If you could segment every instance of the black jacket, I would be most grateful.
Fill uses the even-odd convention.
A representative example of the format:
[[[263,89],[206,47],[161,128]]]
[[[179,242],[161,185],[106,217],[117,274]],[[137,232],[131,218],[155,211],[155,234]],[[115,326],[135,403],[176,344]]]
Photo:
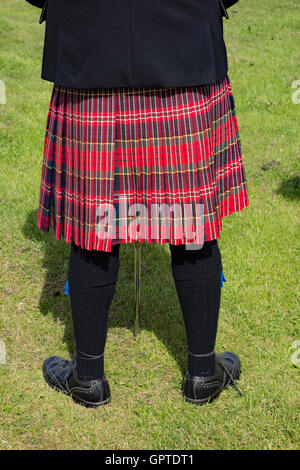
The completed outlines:
[[[39,23],[46,21],[42,74],[42,78],[51,81],[56,85],[78,88],[119,87],[168,87],[198,85],[213,83],[227,74],[227,55],[223,37],[223,16],[229,17],[226,9],[239,0],[25,0],[38,7],[43,8]]]

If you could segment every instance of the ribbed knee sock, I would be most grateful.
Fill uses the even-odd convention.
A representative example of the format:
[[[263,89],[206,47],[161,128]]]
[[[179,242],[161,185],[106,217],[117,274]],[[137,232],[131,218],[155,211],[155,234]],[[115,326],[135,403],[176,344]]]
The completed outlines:
[[[93,250],[84,250],[72,243],[70,256],[68,278],[69,284],[72,316],[76,346],[77,358],[77,364],[76,368],[78,377],[88,380],[102,378],[104,373],[104,352],[107,334],[107,330],[110,305],[112,301],[118,277],[119,267],[119,245],[113,246],[111,253]]]
[[[221,281],[222,265],[221,254],[216,240],[209,242],[205,242],[202,249],[198,250],[186,250],[184,245],[170,245],[171,257],[171,267],[176,289],[180,302],[186,330],[188,346],[188,370],[191,375],[203,376],[212,375],[216,372],[216,360],[214,351],[217,331],[221,292]]]

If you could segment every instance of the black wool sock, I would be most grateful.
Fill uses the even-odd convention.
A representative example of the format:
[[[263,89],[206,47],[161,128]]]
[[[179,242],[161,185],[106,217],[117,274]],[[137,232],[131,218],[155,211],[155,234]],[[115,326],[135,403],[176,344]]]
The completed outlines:
[[[69,282],[72,316],[76,346],[77,358],[76,372],[79,378],[87,380],[102,378],[104,374],[104,352],[107,334],[107,330],[110,305],[114,295],[119,269],[119,245],[113,246],[111,253],[93,250],[92,251],[84,250],[77,246],[73,243],[71,249],[68,278]]]
[[[170,245],[171,255],[171,267],[176,289],[181,306],[186,330],[188,346],[188,370],[191,375],[203,376],[214,375],[216,371],[216,360],[214,351],[217,331],[221,292],[221,279],[222,267],[221,254],[216,240],[209,242],[205,242],[201,250],[186,250],[184,245]]]

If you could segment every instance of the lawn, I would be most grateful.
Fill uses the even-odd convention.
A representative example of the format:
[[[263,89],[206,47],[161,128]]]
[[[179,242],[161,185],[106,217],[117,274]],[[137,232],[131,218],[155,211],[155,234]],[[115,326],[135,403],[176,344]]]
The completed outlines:
[[[38,25],[39,12],[24,1],[7,0],[0,5],[0,79],[6,83],[6,105],[0,105],[0,251],[1,255],[0,318],[0,339],[6,344],[7,356],[6,365],[0,365],[0,449],[297,449],[299,445],[299,367],[292,362],[293,342],[300,339],[299,327],[298,268],[300,165],[299,120],[300,105],[292,102],[293,82],[300,79],[300,5],[298,0],[242,0],[230,10],[230,21],[224,23],[229,59],[229,73],[235,98],[250,200],[249,207],[224,219],[219,243],[227,282],[223,288],[216,351],[231,350],[239,354],[242,361],[241,398],[234,389],[227,390],[211,405],[200,407],[184,402],[180,392],[180,384],[186,365],[186,342],[183,322],[171,272],[168,245],[142,245],[142,313],[141,332],[135,341],[132,332],[134,318],[133,245],[122,245],[120,277],[111,309],[106,354],[106,373],[111,386],[112,404],[93,410],[84,408],[49,388],[44,381],[41,368],[44,359],[51,355],[72,356],[74,345],[69,299],[63,292],[66,278],[70,246],[65,242],[55,240],[52,232],[46,235],[37,230],[36,219],[43,152],[43,142],[52,84],[40,79],[44,25]]]

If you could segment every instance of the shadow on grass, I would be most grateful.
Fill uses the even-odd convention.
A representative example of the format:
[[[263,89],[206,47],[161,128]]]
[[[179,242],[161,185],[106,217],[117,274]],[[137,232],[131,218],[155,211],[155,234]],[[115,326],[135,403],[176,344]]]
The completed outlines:
[[[300,176],[294,176],[292,177],[287,179],[281,182],[280,186],[279,187],[276,191],[276,193],[281,195],[287,199],[290,200],[299,200],[300,198]]]
[[[173,357],[184,375],[186,366],[186,339],[184,325],[172,276],[168,256],[165,245],[153,244],[142,244],[142,275],[141,330],[146,330],[154,332],[158,340],[162,342]],[[40,312],[44,315],[52,315],[53,319],[63,323],[65,327],[63,340],[67,346],[71,358],[75,350],[75,346],[69,296],[64,295],[64,288],[67,277],[70,249],[70,245],[63,240],[57,241],[52,231],[46,235],[38,229],[36,223],[37,211],[31,211],[22,230],[26,238],[44,243],[44,254],[43,267],[46,271],[46,277],[41,297],[39,302]],[[133,330],[134,318],[134,249],[132,244],[123,244],[120,248],[120,267],[119,278],[114,298],[110,309],[109,328],[124,328]],[[57,354],[53,350],[53,355]]]

